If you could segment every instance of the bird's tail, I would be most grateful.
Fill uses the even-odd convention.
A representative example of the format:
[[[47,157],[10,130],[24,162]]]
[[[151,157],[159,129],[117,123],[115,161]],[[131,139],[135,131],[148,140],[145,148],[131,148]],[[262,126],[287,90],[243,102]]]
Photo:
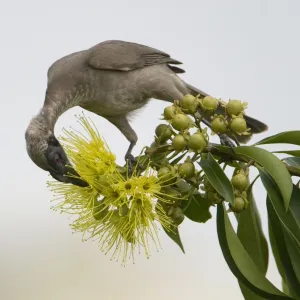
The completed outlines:
[[[261,133],[267,130],[268,130],[268,126],[262,122],[246,115],[244,117],[247,123],[248,128],[252,129],[250,130],[251,135],[245,135],[240,136],[238,135],[234,137],[241,143],[247,143],[251,138],[253,134],[256,134]],[[209,96],[208,94],[186,83],[186,85],[189,90],[191,94],[195,96],[200,94],[201,97]],[[217,112],[217,113],[221,114],[225,114],[225,110],[223,106],[219,105]],[[208,117],[205,122],[210,123],[210,119]]]

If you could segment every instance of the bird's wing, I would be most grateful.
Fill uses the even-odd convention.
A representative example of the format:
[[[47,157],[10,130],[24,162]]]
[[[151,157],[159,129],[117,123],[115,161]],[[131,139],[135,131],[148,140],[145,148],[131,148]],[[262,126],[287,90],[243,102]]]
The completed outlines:
[[[121,41],[111,41],[103,42],[93,47],[88,50],[87,60],[87,64],[94,69],[105,70],[130,71],[148,66],[159,64],[180,64],[182,63],[171,58],[168,54],[153,48],[139,44]]]

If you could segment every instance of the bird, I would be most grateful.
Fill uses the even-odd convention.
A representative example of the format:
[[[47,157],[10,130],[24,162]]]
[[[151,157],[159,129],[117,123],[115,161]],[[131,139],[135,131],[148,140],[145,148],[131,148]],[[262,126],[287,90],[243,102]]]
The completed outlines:
[[[130,143],[125,156],[126,161],[134,163],[135,159],[131,152],[139,139],[127,119],[130,113],[145,106],[151,98],[174,103],[175,99],[180,101],[187,94],[198,95],[204,97],[209,95],[184,81],[177,75],[186,72],[177,66],[183,64],[164,52],[141,44],[118,40],[108,40],[84,50],[69,54],[55,61],[47,71],[47,86],[43,105],[38,114],[31,119],[25,133],[26,146],[27,152],[32,161],[40,168],[50,173],[55,180],[82,186],[88,185],[78,174],[71,165],[63,148],[54,134],[54,127],[59,117],[69,109],[78,106],[104,118],[117,127]],[[264,123],[248,116],[244,116],[252,134],[264,132],[268,127]],[[246,142],[249,137],[237,136],[236,139],[241,142]],[[205,119],[206,124],[210,125],[209,120]]]

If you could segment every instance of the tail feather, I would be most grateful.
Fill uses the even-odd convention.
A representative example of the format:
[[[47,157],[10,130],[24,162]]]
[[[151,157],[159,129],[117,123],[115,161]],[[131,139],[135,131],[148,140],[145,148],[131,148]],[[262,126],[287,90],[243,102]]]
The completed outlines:
[[[247,123],[247,127],[251,129],[250,133],[252,134],[251,135],[246,135],[240,136],[238,135],[234,137],[241,143],[247,143],[251,138],[253,133],[254,134],[256,134],[261,133],[267,130],[268,130],[268,126],[262,122],[253,118],[249,116],[245,115],[245,119]],[[186,84],[186,85],[189,90],[191,94],[195,96],[198,95],[203,96],[201,97],[209,96],[208,94],[188,84]],[[225,112],[224,108],[220,105],[216,113],[220,113],[220,114]],[[210,123],[210,119],[206,117],[206,123]]]
[[[268,130],[268,126],[264,123],[260,121],[249,116],[245,115],[245,119],[247,123],[248,127],[250,127],[253,134],[256,134],[264,132]]]

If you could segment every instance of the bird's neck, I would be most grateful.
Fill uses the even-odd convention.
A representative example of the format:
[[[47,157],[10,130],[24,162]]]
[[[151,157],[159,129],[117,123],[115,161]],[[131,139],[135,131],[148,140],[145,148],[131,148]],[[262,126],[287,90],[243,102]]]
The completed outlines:
[[[50,88],[46,94],[46,98],[43,107],[37,117],[38,117],[47,129],[54,132],[54,128],[57,121],[60,116],[69,109],[77,105],[75,97],[68,91],[56,90],[52,92]]]
[[[45,105],[36,117],[40,122],[43,127],[44,128],[48,130],[46,131],[51,131],[53,134],[55,125],[58,119],[64,112],[63,110],[56,107]]]

